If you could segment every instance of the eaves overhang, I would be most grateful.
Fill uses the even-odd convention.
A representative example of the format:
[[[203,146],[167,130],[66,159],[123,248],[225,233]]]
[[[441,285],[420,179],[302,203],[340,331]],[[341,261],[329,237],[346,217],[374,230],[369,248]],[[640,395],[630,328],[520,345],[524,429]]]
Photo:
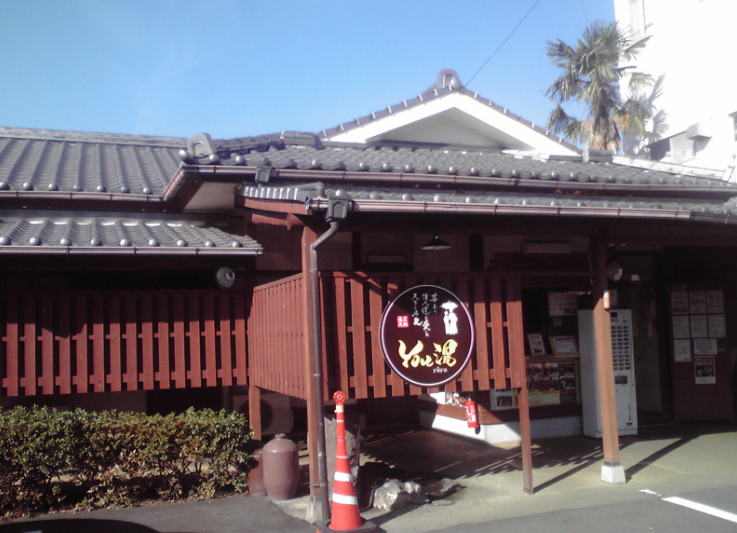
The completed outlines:
[[[579,194],[522,194],[518,192],[399,188],[373,188],[327,185],[307,189],[275,185],[271,186],[244,186],[240,193],[247,201],[260,202],[259,207],[266,210],[288,211],[290,206],[314,213],[328,210],[331,202],[337,198],[348,203],[349,216],[372,213],[401,214],[466,215],[470,216],[519,215],[549,217],[586,217],[620,219],[695,221],[716,224],[737,224],[737,206],[729,202],[716,202],[707,200],[636,197],[624,195],[616,196],[591,196]]]

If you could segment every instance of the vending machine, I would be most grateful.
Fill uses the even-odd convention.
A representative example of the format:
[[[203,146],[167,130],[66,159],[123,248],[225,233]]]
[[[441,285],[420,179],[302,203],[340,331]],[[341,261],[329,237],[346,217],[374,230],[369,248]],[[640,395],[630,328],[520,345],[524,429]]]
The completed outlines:
[[[631,310],[610,310],[613,364],[618,435],[636,435],[638,429],[632,322]],[[602,420],[600,410],[600,396],[598,376],[598,365],[596,355],[593,311],[578,311],[579,325],[580,367],[583,416],[583,433],[589,437],[602,438]]]

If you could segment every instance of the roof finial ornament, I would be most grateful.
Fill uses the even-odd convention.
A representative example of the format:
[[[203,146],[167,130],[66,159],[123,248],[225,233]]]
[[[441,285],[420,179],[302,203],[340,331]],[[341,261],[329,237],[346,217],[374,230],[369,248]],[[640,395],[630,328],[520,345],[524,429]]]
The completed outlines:
[[[461,89],[463,86],[455,70],[449,69],[444,69],[439,72],[438,77],[436,84],[436,89],[440,89],[457,90]]]

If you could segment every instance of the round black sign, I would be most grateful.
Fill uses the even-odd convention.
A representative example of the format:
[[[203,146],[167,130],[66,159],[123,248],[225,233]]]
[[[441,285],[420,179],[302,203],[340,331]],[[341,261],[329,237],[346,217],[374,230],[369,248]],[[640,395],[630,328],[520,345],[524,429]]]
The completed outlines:
[[[383,352],[387,361],[394,371],[406,381],[422,387],[435,387],[457,379],[468,363],[474,344],[474,330],[470,314],[464,304],[452,293],[444,288],[432,285],[419,285],[404,291],[389,304],[383,313],[380,332]]]

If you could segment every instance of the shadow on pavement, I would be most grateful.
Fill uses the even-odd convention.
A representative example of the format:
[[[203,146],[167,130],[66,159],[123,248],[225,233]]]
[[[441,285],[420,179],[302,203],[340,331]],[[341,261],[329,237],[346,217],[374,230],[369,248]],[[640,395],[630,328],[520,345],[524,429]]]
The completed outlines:
[[[11,524],[0,525],[0,533],[117,533],[159,533],[158,531],[146,526],[134,523],[116,520],[84,519],[49,519],[43,520],[9,523]]]
[[[364,453],[370,459],[414,473],[419,476],[430,475],[458,480],[486,475],[517,471],[522,469],[520,446],[498,446],[422,428],[405,428],[401,430],[370,432],[363,437]],[[536,493],[546,489],[603,459],[602,440],[581,436],[533,439],[533,468],[568,467],[565,472],[535,487]],[[628,480],[654,462],[702,435],[737,431],[737,425],[732,422],[700,422],[696,423],[676,423],[641,427],[638,436],[620,437],[620,450],[641,441],[672,439],[676,440],[626,470]]]

